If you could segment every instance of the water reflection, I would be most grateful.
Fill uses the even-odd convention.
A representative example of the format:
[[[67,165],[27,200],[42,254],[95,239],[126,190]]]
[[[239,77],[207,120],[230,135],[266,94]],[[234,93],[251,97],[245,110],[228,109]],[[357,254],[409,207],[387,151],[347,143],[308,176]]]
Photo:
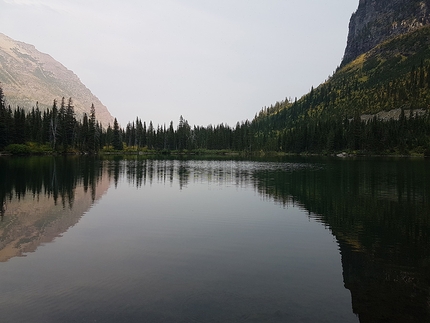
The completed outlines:
[[[351,291],[353,310],[359,317],[361,322],[430,322],[429,290],[430,274],[430,166],[428,162],[403,160],[344,161],[328,160],[318,170],[305,167],[293,172],[255,172],[253,175],[258,192],[272,197],[280,203],[287,204],[291,201],[298,203],[308,210],[309,214],[329,227],[339,243],[341,253],[345,287]]]
[[[1,206],[0,214],[1,218],[1,221],[3,221],[6,210],[6,202],[4,201]]]
[[[105,193],[109,187],[109,179],[102,176],[103,170],[98,161],[84,158],[67,158],[40,157],[36,158],[0,158],[0,198],[1,212],[0,235],[0,261],[4,262],[15,256],[21,256],[26,253],[35,251],[41,244],[52,241],[77,223],[90,206]]]
[[[430,322],[430,165],[427,161],[383,160],[349,161],[345,160],[301,159],[279,162],[257,161],[155,160],[151,159],[114,157],[103,160],[91,158],[48,158],[0,159],[0,199],[1,211],[0,236],[0,261],[6,261],[12,257],[34,251],[42,243],[51,241],[77,223],[94,202],[104,194],[112,183],[116,188],[122,180],[138,189],[155,183],[176,186],[181,190],[186,190],[191,184],[202,183],[212,186],[254,188],[263,199],[271,200],[282,207],[299,206],[308,211],[309,217],[325,225],[337,239],[342,257],[343,276],[345,287],[351,292],[353,310],[362,322]]]
[[[154,181],[158,183],[168,183],[172,185],[176,180],[181,190],[190,183],[202,182],[215,183],[219,185],[227,185],[248,186],[251,184],[263,195],[267,197],[273,198],[276,202],[280,202],[276,189],[277,183],[272,182],[278,178],[278,174],[295,172],[304,169],[318,170],[322,165],[300,163],[240,161],[232,160],[225,161],[221,160],[180,160],[166,159],[162,160],[144,159],[135,159],[120,157],[108,160],[107,164],[109,177],[113,177],[116,186],[120,178],[126,178],[127,182],[139,188],[147,184],[151,186]],[[266,182],[260,182],[261,177],[265,175],[269,176]],[[287,191],[281,193],[289,194]],[[281,203],[285,204],[286,200]],[[260,186],[264,183],[264,187]],[[271,191],[274,187],[275,191]]]
[[[359,316],[361,322],[425,322],[430,320],[430,170],[428,161],[386,160],[377,159],[362,161],[326,160],[273,163],[268,162],[168,160],[136,160],[124,162],[122,166],[116,161],[115,167],[124,167],[128,181],[138,187],[154,181],[173,184],[176,176],[181,190],[190,182],[206,182],[220,185],[253,186],[263,198],[270,199],[284,207],[291,205],[300,206],[308,211],[310,217],[324,224],[338,240],[341,254],[345,287],[351,291],[353,311]]]

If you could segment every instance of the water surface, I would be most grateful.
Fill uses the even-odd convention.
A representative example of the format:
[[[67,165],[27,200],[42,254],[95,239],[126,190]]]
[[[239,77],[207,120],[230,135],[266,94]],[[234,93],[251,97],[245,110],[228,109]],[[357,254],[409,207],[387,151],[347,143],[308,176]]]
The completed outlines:
[[[429,165],[426,161],[292,159],[279,161],[183,160],[60,158],[0,159],[1,197],[4,207],[0,231],[0,307],[3,322],[384,322],[430,322],[429,309]]]

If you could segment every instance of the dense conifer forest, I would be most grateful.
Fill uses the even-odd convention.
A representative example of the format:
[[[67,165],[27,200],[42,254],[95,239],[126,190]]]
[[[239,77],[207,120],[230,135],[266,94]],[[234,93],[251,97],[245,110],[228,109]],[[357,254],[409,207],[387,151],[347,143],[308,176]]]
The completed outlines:
[[[276,109],[277,105],[263,111],[252,121],[238,122],[234,128],[223,124],[215,126],[191,127],[182,116],[176,129],[171,121],[168,127],[144,122],[137,118],[122,130],[115,119],[114,125],[104,129],[96,119],[94,105],[89,116],[85,114],[82,120],[77,120],[74,114],[71,98],[66,105],[64,98],[59,106],[54,102],[52,109],[42,112],[36,107],[27,112],[20,108],[13,109],[0,105],[0,149],[15,153],[47,153],[52,152],[65,153],[69,152],[96,153],[100,151],[142,151],[164,153],[175,151],[201,152],[209,150],[224,151],[234,151],[251,154],[265,152],[306,153],[334,153],[342,151],[360,153],[389,153],[407,154],[412,152],[429,155],[430,131],[430,113],[415,114],[414,110],[402,111],[398,120],[380,120],[375,117],[366,121],[358,115],[350,119],[346,117],[321,120],[313,119],[304,120],[291,128],[277,130],[268,123],[268,119],[262,119],[261,114]]]
[[[319,99],[324,100],[325,96],[315,97],[311,93],[299,102],[283,102],[262,110],[252,121],[238,122],[234,128],[224,124],[204,126],[192,126],[181,116],[176,128],[172,120],[169,126],[143,122],[138,118],[122,129],[115,118],[113,127],[103,128],[96,118],[94,105],[89,116],[85,114],[81,120],[76,120],[72,99],[66,102],[64,98],[59,105],[54,100],[52,108],[42,112],[36,107],[26,112],[21,108],[12,109],[3,105],[4,99],[0,103],[0,150],[16,154],[37,153],[97,153],[102,150],[107,151],[138,151],[160,153],[180,152],[233,151],[248,154],[266,152],[301,153],[325,153],[329,154],[341,152],[371,154],[407,154],[412,153],[430,155],[430,115],[427,110],[420,110],[419,114],[412,109],[402,110],[398,119],[382,120],[375,117],[363,121],[358,113],[353,117],[313,118],[307,117],[295,122],[293,126],[283,128],[286,122],[282,112],[273,114],[283,106],[284,111],[289,113],[309,103],[312,96],[315,103]]]
[[[100,147],[104,144],[102,135],[104,131],[100,123],[96,122],[95,107],[91,106],[91,112],[89,116],[85,114],[81,120],[77,120],[75,115],[73,103],[71,97],[67,103],[64,97],[59,105],[54,99],[52,108],[42,112],[37,106],[26,112],[23,108],[17,107],[13,109],[9,106],[6,107],[2,88],[0,86],[0,151],[5,150],[12,153],[18,154],[39,153],[58,152],[62,153],[75,151],[95,153],[99,151]]]
[[[37,106],[30,110],[17,107],[6,106],[2,91],[0,87],[0,151],[15,153],[96,153],[100,151],[120,151],[158,153],[183,152],[203,153],[209,151],[226,152],[231,151],[247,154],[256,154],[264,152],[332,154],[342,152],[357,154],[413,154],[430,156],[430,27],[424,27],[410,34],[401,36],[385,42],[337,70],[328,80],[298,100],[289,99],[261,109],[254,119],[240,122],[233,126],[224,124],[203,126],[192,126],[181,116],[176,128],[172,120],[168,125],[155,125],[150,121],[145,123],[139,116],[122,129],[116,120],[105,130],[97,120],[94,105],[89,115],[84,114],[82,120],[76,119],[72,99],[53,102],[52,108],[42,112]],[[398,110],[396,117],[381,117],[378,113]]]

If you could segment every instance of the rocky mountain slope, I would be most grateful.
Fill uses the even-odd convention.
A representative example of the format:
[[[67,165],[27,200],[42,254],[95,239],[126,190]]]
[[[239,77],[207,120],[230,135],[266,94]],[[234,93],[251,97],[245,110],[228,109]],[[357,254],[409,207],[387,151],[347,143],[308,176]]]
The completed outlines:
[[[30,109],[36,106],[37,101],[40,109],[51,108],[55,98],[60,103],[62,97],[68,98],[72,98],[75,109],[76,116],[80,119],[84,112],[89,113],[92,103],[96,107],[96,118],[105,126],[109,124],[113,125],[113,118],[106,107],[101,102],[80,80],[74,73],[48,55],[40,52],[33,46],[28,44],[16,41],[0,33],[0,82],[5,95],[6,104],[14,108],[18,106],[25,109]]]
[[[422,114],[430,108],[430,35],[430,1],[400,0],[360,0],[358,8],[351,18],[347,45],[341,66],[328,80],[295,102],[279,102],[257,117],[257,121],[268,119],[267,125],[274,124],[276,129],[280,130],[293,127],[301,120],[315,120],[339,118],[350,118],[359,115],[368,119],[374,116],[380,116],[382,112],[398,111],[411,109],[417,113]]]
[[[342,64],[342,66],[352,61],[360,55],[367,52],[381,43],[391,38],[408,33],[430,23],[430,0],[360,0],[358,9],[352,16],[350,22],[348,40]]]
[[[357,11],[351,17],[348,40],[342,64],[330,78],[294,102],[286,100],[262,109],[252,122],[252,129],[254,133],[253,148],[294,152],[333,152],[347,150],[352,152],[380,154],[406,154],[410,152],[430,156],[430,1],[400,0],[360,0]]]

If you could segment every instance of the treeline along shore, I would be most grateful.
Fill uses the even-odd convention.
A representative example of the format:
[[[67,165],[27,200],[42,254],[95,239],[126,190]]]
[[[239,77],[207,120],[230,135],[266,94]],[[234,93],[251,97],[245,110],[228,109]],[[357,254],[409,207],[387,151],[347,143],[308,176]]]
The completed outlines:
[[[187,120],[181,116],[178,124],[175,128],[173,123],[154,126],[151,121],[147,124],[138,117],[124,128],[120,127],[116,119],[113,125],[105,128],[97,121],[95,107],[91,107],[90,114],[78,119],[75,114],[72,99],[62,99],[60,103],[54,100],[52,108],[42,111],[36,106],[29,110],[18,107],[13,109],[6,105],[2,89],[0,87],[0,152],[11,154],[46,154],[81,153],[96,154],[101,152],[110,153],[146,153],[150,154],[189,153],[237,153],[248,154],[269,153],[297,153],[332,154],[343,152],[354,154],[393,154],[430,156],[430,115],[428,110],[421,110],[419,114],[412,109],[402,110],[398,119],[383,120],[376,117],[364,120],[359,115],[319,119],[315,118],[300,121],[289,127],[281,128],[271,124],[274,119],[261,117],[269,110],[272,114],[277,105],[264,109],[251,121],[239,122],[233,127],[224,124],[205,126],[190,126]],[[294,110],[298,102],[289,103]],[[299,104],[304,105],[306,97]]]

